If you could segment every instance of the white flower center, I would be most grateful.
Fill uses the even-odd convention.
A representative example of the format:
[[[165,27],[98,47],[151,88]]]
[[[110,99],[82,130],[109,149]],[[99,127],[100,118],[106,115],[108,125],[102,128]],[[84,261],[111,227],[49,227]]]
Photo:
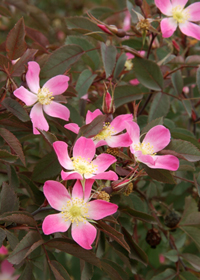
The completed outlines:
[[[84,174],[92,175],[92,174],[96,173],[97,169],[97,165],[96,165],[89,161],[90,160],[89,158],[87,159],[83,158],[80,156],[76,157],[72,157],[71,159],[73,163],[74,170],[78,172],[80,174],[84,176]]]
[[[153,153],[154,151],[153,145],[150,145],[149,141],[148,143],[142,143],[136,144],[134,145],[134,149],[137,151],[142,151],[142,154],[145,155],[155,155],[155,153]]]
[[[179,5],[177,6],[172,8],[172,15],[174,19],[174,21],[175,19],[177,23],[183,23],[189,18],[189,14],[187,10],[186,12],[184,8]]]
[[[125,63],[125,70],[128,71],[132,70],[133,66],[132,59],[127,59]]]
[[[44,88],[39,89],[38,91],[37,98],[38,96],[38,101],[43,105],[49,105],[54,97],[52,97],[52,92],[50,92],[48,88],[42,87]]]
[[[112,136],[115,132],[114,128],[110,126],[110,125],[109,121],[108,123],[104,123],[106,124],[104,125],[102,131],[97,134],[94,138],[94,140],[98,140],[98,141],[107,139],[108,138]]]
[[[78,225],[79,221],[80,222],[86,221],[84,220],[88,218],[87,212],[88,214],[88,207],[89,205],[83,201],[83,199],[76,198],[72,198],[72,200],[68,200],[67,203],[67,205],[64,205],[61,212],[63,215],[64,220],[66,221],[70,220],[73,224],[74,222]]]

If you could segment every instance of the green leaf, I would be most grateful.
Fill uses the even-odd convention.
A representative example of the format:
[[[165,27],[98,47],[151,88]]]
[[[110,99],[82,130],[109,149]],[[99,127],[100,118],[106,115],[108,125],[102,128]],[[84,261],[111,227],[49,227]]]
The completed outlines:
[[[19,242],[19,241],[16,235],[10,231],[6,230],[5,230],[8,242],[12,250],[14,250],[14,249],[17,245]]]
[[[14,166],[12,165],[7,164],[7,171],[9,182],[10,187],[14,189],[15,189],[19,188],[20,184],[19,183],[19,179],[16,171]]]
[[[117,86],[115,89],[114,95],[114,99],[115,107],[117,108],[123,105],[133,101],[136,100],[142,99],[143,95],[141,90],[138,87],[129,85],[123,85],[121,86]]]
[[[115,46],[111,45],[107,46],[106,44],[102,43],[101,44],[101,53],[104,67],[106,74],[106,78],[110,77],[114,68],[115,64],[116,64],[116,60],[117,50]]]
[[[94,63],[95,67],[95,69],[98,69],[100,62],[100,58],[99,54],[97,50],[87,51],[90,50],[95,48],[95,47],[87,38],[78,36],[67,36],[66,42],[66,45],[71,44],[73,44],[81,46],[82,49],[87,52],[87,54],[91,59]]]
[[[178,257],[177,252],[176,250],[171,250],[165,253],[162,254],[168,259],[173,262],[177,262],[178,261]]]
[[[8,57],[12,60],[18,59],[19,58],[23,55],[26,50],[25,33],[25,27],[23,18],[21,18],[15,25],[11,30],[8,35],[6,41],[6,49]]]
[[[10,163],[14,163],[17,159],[19,157],[10,153],[6,150],[0,150],[0,161],[4,161]]]
[[[76,45],[67,45],[59,48],[50,55],[47,61],[41,71],[41,78],[50,78],[59,74],[62,74],[68,70],[72,64],[74,64],[84,53],[83,49],[80,46]]]
[[[25,161],[25,157],[23,152],[22,147],[19,141],[11,132],[4,128],[0,128],[0,134],[1,136],[7,143],[16,154],[21,160],[24,165],[26,165]]]
[[[196,81],[199,92],[200,94],[200,66],[197,70],[196,75]]]
[[[120,266],[114,262],[107,259],[103,259],[102,261],[101,259],[101,264],[102,268],[106,273],[106,274],[110,276],[110,279],[115,280],[127,280],[129,279],[127,273],[123,270],[121,266]]]
[[[161,118],[158,118],[154,120],[153,120],[144,127],[141,132],[141,136],[143,134],[145,134],[152,128],[157,125],[163,125],[163,117],[159,117]]]
[[[134,70],[136,77],[142,85],[143,85],[148,88],[153,90],[160,91],[163,87],[163,77],[160,69],[158,65],[154,62],[143,58],[135,57],[133,61],[134,61]]]
[[[182,253],[180,256],[190,263],[196,270],[200,270],[200,257],[197,256],[193,254],[187,253]]]
[[[170,100],[169,96],[160,92],[156,94],[155,95],[150,107],[149,116],[148,118],[149,122],[155,119],[166,116],[169,111],[170,107]]]
[[[187,221],[188,221],[188,217],[192,214],[196,212],[196,214],[198,210],[196,201],[190,196],[189,196],[185,198],[185,202],[184,211],[182,215],[181,222],[180,220],[180,225],[184,225],[186,220]]]
[[[167,269],[163,272],[157,275],[152,277],[151,280],[172,280],[176,275],[176,271],[172,270],[174,269],[169,268]]]
[[[145,222],[153,224],[157,224],[157,222],[154,217],[150,215],[143,212],[137,211],[128,207],[120,209],[121,211],[126,213],[137,219],[141,220]]]
[[[1,227],[0,230],[0,247],[1,247],[3,242],[6,237],[6,233]]]
[[[112,15],[114,11],[113,10],[113,9],[106,7],[102,7],[104,6],[100,7],[92,8],[93,9],[89,10],[89,13],[93,15],[94,17],[98,19],[103,20]]]
[[[79,76],[76,86],[76,88],[75,88],[78,93],[78,97],[80,98],[88,92],[88,90],[93,82],[97,75],[96,74],[92,74],[92,73],[89,69],[85,69]]]
[[[56,155],[54,151],[52,151],[52,152],[44,156],[35,166],[34,171],[33,169],[32,179],[36,181],[43,181],[47,179],[50,179],[57,176],[61,171],[61,167],[59,163]]]
[[[176,72],[172,74],[171,79],[173,85],[177,95],[183,94],[182,93],[183,85],[183,81],[182,74],[180,70],[176,71]]]
[[[197,139],[195,139],[195,138],[185,134],[186,133],[182,133],[177,131],[177,133],[174,129],[172,130],[171,131],[171,136],[175,139],[188,141],[189,142],[196,146],[198,148],[200,148],[200,145]]]
[[[26,279],[30,280],[34,280],[36,278],[34,278],[31,264],[28,262],[25,267],[22,273],[18,279],[19,280],[28,280]]]
[[[15,248],[9,256],[7,260],[13,264],[18,264],[27,257],[27,253],[32,245],[38,241],[40,240],[40,235],[35,231],[29,231]]]
[[[54,260],[50,261],[49,260],[49,264],[54,275],[56,279],[57,280],[71,280],[71,278],[68,273],[62,265],[58,262]]]
[[[187,141],[173,139],[169,144],[162,152],[164,151],[164,153],[169,154],[171,150],[175,152],[174,155],[191,162],[195,162],[199,160],[200,160],[200,150],[197,149],[194,145]]]
[[[28,62],[29,61],[34,60],[34,57],[38,50],[34,49],[27,49],[17,62],[13,65],[11,71],[11,75],[14,76],[20,77],[25,70],[26,69],[26,65]]]
[[[8,97],[9,98],[5,98],[2,102],[2,105],[9,111],[19,119],[23,122],[29,121],[30,119],[25,109],[15,100]]]
[[[98,221],[97,223],[101,230],[102,231],[112,238],[113,239],[129,252],[130,252],[130,250],[129,246],[125,240],[124,239],[124,238],[123,234],[122,234],[114,229],[114,228],[102,221]]]
[[[149,176],[154,179],[160,182],[171,184],[176,184],[176,182],[170,171],[162,169],[152,169],[145,165],[146,164],[141,164],[144,169]]]
[[[178,280],[180,279],[181,280],[199,280],[199,278],[198,278],[193,274],[189,272],[185,271],[183,272],[182,272],[178,275],[180,276],[179,279],[177,279]]]
[[[1,54],[0,55],[0,70],[3,71],[6,69],[9,69],[11,66],[11,61],[5,56]]]
[[[133,239],[132,237],[124,227],[122,227],[122,232],[124,235],[124,237],[130,247],[130,250],[131,252],[129,256],[130,256],[130,258],[138,261],[142,263],[146,266],[147,266],[148,262],[148,256],[146,254]]]
[[[190,100],[188,99],[182,100],[184,99],[181,100],[184,107],[189,117],[191,117],[192,111],[192,105]]]
[[[2,214],[6,212],[17,211],[19,208],[19,201],[16,194],[11,186],[4,183],[2,187],[1,194],[1,203],[0,214]]]
[[[31,226],[36,226],[37,224],[36,222],[29,212],[21,211],[14,211],[12,212],[7,212],[1,215],[0,216],[0,221],[7,222],[9,222],[21,224],[27,224]]]
[[[93,137],[99,133],[103,128],[104,123],[106,118],[106,115],[99,115],[90,123],[81,127],[78,134],[77,138],[83,136],[87,138]]]
[[[197,246],[200,251],[200,229],[196,228],[198,227],[188,226],[180,226],[180,229],[184,231],[193,241],[195,243],[196,243]]]
[[[125,53],[121,54],[117,61],[114,72],[114,75],[113,75],[116,80],[122,71],[123,71],[125,63],[127,59],[127,57]]]
[[[4,6],[0,5],[0,7],[1,15],[7,17],[11,17],[11,12]]]
[[[63,238],[65,239],[59,238],[55,238],[46,242],[45,245],[46,246],[52,249],[52,248],[57,249],[72,255],[78,258],[82,259],[87,262],[98,267],[101,267],[100,261],[95,255],[92,251],[86,250],[81,247],[72,240],[68,238]]]
[[[51,148],[52,148],[52,144],[56,141],[58,140],[55,135],[47,131],[42,130],[38,129],[40,133],[44,140],[48,143]]]
[[[106,38],[106,36],[102,30],[94,23],[89,19],[85,17],[80,17],[76,16],[74,17],[68,17],[66,20],[67,27],[68,29],[76,31],[80,33],[85,34],[94,38],[100,41],[102,41],[104,42]]]
[[[92,277],[94,272],[94,268],[93,265],[90,264],[82,260],[80,260],[81,272],[81,280],[90,280]]]

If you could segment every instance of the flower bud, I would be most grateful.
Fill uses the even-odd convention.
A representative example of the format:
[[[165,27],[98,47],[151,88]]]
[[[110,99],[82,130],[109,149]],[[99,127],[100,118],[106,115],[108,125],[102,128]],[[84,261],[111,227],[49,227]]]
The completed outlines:
[[[112,98],[108,91],[104,94],[103,100],[102,111],[106,114],[112,114],[115,112],[114,99],[112,95]]]
[[[96,25],[106,33],[110,35],[112,35],[112,34],[106,26],[102,24],[98,24]]]

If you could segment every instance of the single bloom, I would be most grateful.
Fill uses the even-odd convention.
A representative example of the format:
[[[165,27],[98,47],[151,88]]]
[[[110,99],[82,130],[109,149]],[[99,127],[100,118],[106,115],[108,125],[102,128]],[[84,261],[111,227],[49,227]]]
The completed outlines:
[[[136,122],[127,122],[127,130],[129,133],[132,140],[132,143],[130,147],[131,152],[133,153],[137,161],[141,162],[145,164],[149,167],[155,169],[164,169],[172,171],[176,171],[179,167],[179,162],[178,158],[172,155],[156,155],[157,152],[160,151],[168,145],[171,137],[170,132],[168,129],[161,125],[158,125],[150,129],[145,136],[141,144],[140,139],[140,129]]]
[[[155,0],[156,5],[164,15],[168,16],[168,18],[164,18],[161,22],[161,31],[164,38],[168,38],[168,37],[172,36],[178,26],[183,34],[190,36],[198,40],[200,40],[200,26],[196,24],[195,24],[191,22],[196,22],[200,21],[200,2],[197,2],[192,4],[185,8],[186,3],[189,1],[185,0],[164,0],[166,1],[160,0]]]
[[[13,275],[15,271],[15,269],[11,263],[6,260],[4,260],[1,264],[0,276],[0,280],[16,280],[18,279],[20,275]]]
[[[40,88],[39,81],[40,65],[36,62],[32,61],[28,63],[28,70],[26,74],[26,81],[30,91],[26,89],[26,88],[22,86],[14,91],[13,94],[18,98],[24,102],[28,106],[34,105],[30,112],[30,116],[33,126],[33,134],[39,134],[37,128],[45,131],[49,131],[49,126],[44,116],[43,110],[48,116],[55,117],[68,121],[70,114],[69,109],[65,106],[57,102],[53,101],[54,97],[61,94],[67,90],[68,86],[69,77],[64,75],[58,75],[52,78],[45,83],[42,88]]]
[[[127,121],[131,121],[133,118],[132,114],[123,114],[125,115],[120,115],[115,118],[109,124],[108,122],[104,124],[102,131],[100,131],[97,135],[92,138],[90,138],[94,141],[96,148],[104,145],[108,145],[108,146],[113,148],[120,147],[126,147],[130,146],[131,142],[128,132],[120,134],[125,129],[125,122]],[[102,115],[103,115],[101,111],[97,109],[93,112],[92,112],[88,110],[86,117],[86,124],[88,124],[92,122],[97,116]],[[64,126],[64,127],[69,130],[73,131],[74,133],[78,134],[80,128],[77,124],[73,123],[70,123]]]
[[[70,158],[68,152],[68,146],[65,142],[61,141],[57,141],[52,144],[56,153],[59,161],[62,167],[70,171],[62,171],[61,174],[63,180],[78,179],[87,179],[91,178],[96,179],[115,180],[119,179],[115,172],[111,171],[105,172],[106,169],[116,161],[115,157],[111,155],[103,153],[99,155],[94,159],[95,154],[96,150],[95,145],[92,139],[88,139],[84,137],[80,137],[76,142],[73,148],[73,156],[74,157]]]
[[[59,182],[50,180],[45,182],[43,190],[44,194],[52,208],[53,208],[61,212],[54,214],[48,215],[44,220],[42,226],[43,231],[46,235],[57,232],[64,232],[68,230],[71,224],[72,226],[71,231],[72,237],[79,245],[85,249],[92,249],[91,243],[92,244],[96,237],[97,231],[95,227],[90,223],[94,220],[99,220],[107,216],[114,214],[117,210],[118,206],[112,203],[102,200],[90,200],[91,191],[94,180],[89,179],[85,181],[85,190],[83,193],[83,188],[80,181],[77,180],[72,190],[72,194],[70,195],[66,188]]]

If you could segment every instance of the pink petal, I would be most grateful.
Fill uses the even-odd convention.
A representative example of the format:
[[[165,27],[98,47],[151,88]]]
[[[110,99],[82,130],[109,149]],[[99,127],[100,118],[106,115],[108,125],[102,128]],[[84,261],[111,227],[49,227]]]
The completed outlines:
[[[57,75],[46,82],[43,86],[43,87],[48,89],[52,94],[53,96],[61,94],[67,90],[68,86],[69,77],[64,75]]]
[[[130,84],[134,86],[137,86],[140,82],[139,83],[138,79],[133,79],[129,81]]]
[[[96,220],[98,220],[110,215],[114,214],[117,211],[118,207],[117,205],[106,201],[100,200],[94,200],[89,202],[86,204],[90,207],[87,208],[89,209],[87,214],[89,219]]]
[[[103,180],[118,180],[118,177],[116,173],[110,170],[109,171],[100,173],[92,177],[92,179]]]
[[[190,22],[186,21],[186,22],[179,24],[179,27],[183,34],[188,35],[186,36],[190,36],[198,40],[200,40],[200,26],[196,24],[194,24]]]
[[[170,131],[165,127],[161,125],[157,125],[149,130],[146,135],[142,143],[145,144],[150,144],[150,145],[153,149],[152,153],[150,154],[155,153],[161,150],[167,146],[169,144],[171,136]]]
[[[93,112],[92,113],[89,109],[86,115],[86,124],[88,124],[92,122],[97,116],[102,115],[103,115],[101,111],[98,109],[97,109]]]
[[[58,158],[59,163],[60,161],[61,166],[62,166],[66,169],[71,170],[75,169],[74,168],[72,161],[69,156],[68,153],[68,146],[65,142],[61,141],[57,141],[53,143],[53,147],[55,151]]]
[[[172,171],[176,171],[179,167],[179,159],[172,155],[165,155],[161,156],[157,155],[159,156],[153,156],[154,162],[154,164],[150,164],[145,163],[151,168],[156,169],[164,169]]]
[[[111,138],[106,139],[107,144],[108,146],[113,148],[118,147],[127,147],[131,145],[132,143],[132,141],[128,133],[125,133],[120,135],[114,136],[109,137]]]
[[[172,2],[172,6],[174,7],[179,6],[184,7],[188,1],[189,0],[171,0]]]
[[[102,146],[107,145],[107,141],[103,140],[99,140],[95,139],[97,140],[93,140],[97,149],[99,147]]]
[[[136,56],[131,53],[128,52],[126,53],[127,59],[132,59]]]
[[[80,180],[77,180],[74,186],[73,185],[72,194],[72,198],[76,198],[83,199],[83,188],[82,184]]]
[[[36,95],[32,93],[28,90],[22,86],[20,88],[16,89],[13,93],[16,97],[23,101],[27,106],[32,106],[37,100],[37,95]]]
[[[7,261],[9,260],[4,260],[1,264],[1,272],[4,274],[8,274],[6,275],[10,276],[15,272],[15,268],[13,266],[10,262]]]
[[[113,120],[110,124],[110,126],[114,128],[115,132],[115,133],[112,134],[114,135],[124,130],[125,128],[126,130],[125,123],[127,121],[132,121],[133,119],[133,115],[131,114],[123,114],[125,115],[120,115],[113,119]]]
[[[43,189],[44,194],[52,208],[56,209],[57,210],[62,211],[62,207],[67,204],[67,201],[72,199],[71,198],[67,190],[64,186],[64,185],[59,182],[51,180],[49,180],[45,182]]]
[[[184,8],[184,12],[185,12],[190,16],[187,19],[187,20],[192,21],[200,21],[200,2],[196,2],[198,3],[194,3],[190,5],[185,9]]]
[[[74,240],[76,242],[82,247],[87,250],[92,249],[91,245],[95,239],[96,237],[96,233],[97,231],[95,227],[88,222],[86,221],[82,222],[79,222],[78,225],[75,223],[72,224],[72,228],[71,233],[72,233],[72,237]]]
[[[30,115],[31,120],[33,124],[33,133],[35,134],[39,134],[39,131],[37,131],[37,128],[41,130],[47,131],[49,130],[49,126],[48,123],[45,118],[43,112],[42,104],[38,103],[36,103],[31,110]]]
[[[52,101],[51,102],[49,105],[43,105],[43,108],[46,114],[52,117],[56,117],[67,121],[69,120],[70,113],[69,109],[65,106],[56,102]]]
[[[73,152],[73,156],[74,158],[79,157],[81,157],[89,161],[91,161],[93,158],[95,154],[96,150],[94,142],[93,143],[92,139],[88,139],[84,137],[80,137],[76,142],[74,146]]]
[[[147,165],[147,166],[154,165],[154,157],[150,155],[145,155],[141,152],[143,151],[138,151],[134,153],[135,156],[137,160],[138,161]]]
[[[84,201],[87,202],[90,197],[92,188],[92,186],[95,180],[91,179],[87,179],[86,181],[85,179],[85,188],[84,197]]]
[[[70,172],[66,172],[62,170],[61,172],[61,176],[63,180],[67,180],[78,179],[83,180],[83,179],[82,175],[75,171]]]
[[[69,130],[75,133],[76,134],[78,134],[80,129],[80,127],[75,123],[68,123],[70,124],[66,124],[64,127]]]
[[[126,122],[126,125],[125,123],[127,131],[132,141],[132,144],[131,145],[134,150],[134,146],[140,144],[140,129],[138,125],[136,124],[138,123],[132,122]]]
[[[131,24],[131,16],[129,11],[126,11],[126,13],[123,24],[123,30],[127,31],[130,30]]]
[[[112,34],[106,26],[102,24],[98,24],[96,25],[106,33],[110,35],[112,35]]]
[[[57,232],[63,232],[67,231],[71,224],[71,222],[70,220],[66,221],[65,220],[62,213],[57,213],[59,214],[53,214],[49,215],[46,217],[45,218],[42,225],[42,229],[45,235],[48,235]]]
[[[98,155],[96,159],[94,161],[93,159],[93,164],[96,165],[97,169],[96,174],[103,172],[111,165],[115,162],[116,162],[116,158],[114,156],[107,154],[103,153],[99,155]]]
[[[159,8],[162,13],[169,16],[172,15],[172,5],[170,0],[155,0],[155,5]]]
[[[168,37],[172,36],[175,31],[177,27],[177,21],[172,18],[164,18],[161,22],[160,24],[162,35],[164,38],[168,38]]]
[[[3,244],[0,249],[0,255],[7,255],[8,254],[8,250]]]
[[[28,61],[28,70],[26,74],[26,81],[29,88],[32,92],[37,94],[39,89],[40,89],[40,83],[39,85],[40,78],[39,80],[40,67],[38,63],[34,61],[30,61],[29,63]]]

